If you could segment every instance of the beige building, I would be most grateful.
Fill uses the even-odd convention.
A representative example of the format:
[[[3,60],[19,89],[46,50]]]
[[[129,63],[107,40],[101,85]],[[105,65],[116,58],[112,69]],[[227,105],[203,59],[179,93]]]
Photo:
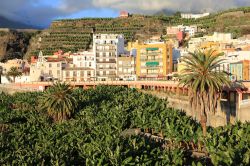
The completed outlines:
[[[93,68],[81,67],[68,67],[63,70],[63,81],[70,82],[78,82],[89,81],[93,81],[95,80],[94,73],[95,75],[95,70]]]
[[[118,73],[117,71],[120,80],[136,80],[135,68],[136,60],[135,62],[135,57],[131,56],[122,56],[118,57],[117,65]]]
[[[31,64],[30,67],[30,82],[43,81],[62,80],[62,71],[67,65],[67,61],[66,63],[65,59],[54,58],[46,57],[42,55],[42,52],[40,52],[38,57],[37,62]]]
[[[117,61],[118,55],[120,55],[124,53],[124,37],[123,35],[115,34],[95,34],[93,37],[93,48],[94,54],[96,58],[96,74],[97,80],[114,80],[118,79],[117,70]]]
[[[15,67],[21,72],[25,72],[25,70],[29,68],[29,64],[27,60],[17,59],[11,59],[13,60],[9,60],[5,63],[0,63],[0,65],[2,68],[2,73],[5,74],[9,71],[11,67]]]

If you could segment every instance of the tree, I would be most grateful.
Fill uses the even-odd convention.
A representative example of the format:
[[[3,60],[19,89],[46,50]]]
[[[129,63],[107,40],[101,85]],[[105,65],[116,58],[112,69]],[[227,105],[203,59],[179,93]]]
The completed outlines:
[[[180,11],[176,11],[178,12],[174,13],[174,16],[178,18],[181,18],[181,12]]]
[[[222,64],[224,60],[220,58],[224,53],[217,53],[213,50],[206,51],[202,51],[198,50],[193,53],[189,53],[190,55],[182,58],[182,60],[185,64],[185,68],[182,71],[180,78],[180,84],[189,88],[189,99],[191,107],[195,111],[200,111],[200,120],[203,130],[203,135],[206,136],[206,125],[208,112],[215,112],[220,101],[220,98],[223,86],[229,86],[230,81],[228,79],[226,71],[220,71],[216,69]]]
[[[22,72],[19,71],[17,67],[11,67],[9,71],[7,72],[7,76],[13,77],[13,81],[15,84],[15,80],[17,76],[18,77],[22,75]]]
[[[39,108],[43,109],[41,110],[46,110],[49,116],[53,118],[54,121],[61,121],[69,119],[72,115],[73,112],[74,114],[74,109],[75,109],[77,105],[77,101],[73,95],[72,89],[71,89],[70,85],[63,83],[55,83],[53,86],[46,90],[42,96],[38,98],[39,104]]]

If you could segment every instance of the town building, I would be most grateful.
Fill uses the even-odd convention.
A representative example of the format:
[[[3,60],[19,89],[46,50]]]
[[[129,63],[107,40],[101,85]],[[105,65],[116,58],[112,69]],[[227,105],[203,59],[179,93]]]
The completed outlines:
[[[85,51],[81,52],[78,52],[73,54],[72,59],[73,57],[73,64],[77,67],[82,67],[95,69],[96,65],[96,63],[95,56],[93,52]]]
[[[181,18],[190,19],[196,19],[208,16],[211,14],[209,13],[203,13],[199,14],[187,13],[181,13]]]
[[[29,64],[27,60],[17,59],[11,59],[13,60],[8,60],[8,61],[4,63],[0,63],[0,65],[2,68],[2,73],[5,74],[13,67],[16,67],[19,71],[20,72],[27,72],[25,71],[29,70]]]
[[[117,70],[117,61],[118,55],[120,55],[124,53],[124,36],[119,34],[94,34],[93,39],[93,48],[94,54],[96,58],[96,74],[97,80],[116,80],[118,79]]]
[[[198,27],[195,25],[187,26],[181,25],[177,25],[179,26],[168,26],[167,29],[167,35],[176,35],[180,32],[182,32],[189,36],[189,37],[193,37],[198,30]]]
[[[128,18],[129,17],[129,13],[126,11],[121,11],[119,17],[122,18]]]
[[[129,81],[136,80],[135,68],[136,60],[135,62],[135,57],[133,56],[119,56],[118,59],[117,63],[118,73],[119,79],[122,80]]]
[[[95,69],[87,67],[67,67],[62,71],[63,73],[63,81],[70,82],[77,82],[90,81],[94,81],[95,79]]]
[[[241,61],[233,63],[230,64],[230,72],[231,76],[230,77],[232,81],[249,81],[250,79],[250,60],[244,60],[242,61]]]
[[[70,55],[71,58],[72,56],[73,62],[73,63],[68,65],[64,70],[63,68],[63,81],[69,82],[73,81],[74,82],[93,81],[95,80],[95,73],[96,63],[95,56],[93,52],[85,51],[81,52],[78,52]]]
[[[35,63],[31,63],[30,68],[30,80],[31,82],[42,81],[47,81],[60,80],[64,79],[62,77],[62,70],[67,67],[67,62],[65,59],[61,58],[54,58],[43,56],[42,52],[40,51],[37,61]]]
[[[161,42],[157,43],[138,44],[136,47],[137,51],[136,62],[136,74],[139,79],[154,80],[159,79],[163,79],[167,77],[167,75],[171,73],[173,64],[172,59],[172,49],[173,49],[171,44],[168,44]]]

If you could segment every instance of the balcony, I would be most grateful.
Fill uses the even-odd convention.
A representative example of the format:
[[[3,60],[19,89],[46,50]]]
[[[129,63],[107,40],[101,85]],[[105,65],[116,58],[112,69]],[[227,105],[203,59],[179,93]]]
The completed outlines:
[[[114,52],[115,54],[116,50],[117,49],[96,49],[97,54],[99,52]]]
[[[97,59],[96,63],[116,63],[116,60],[103,61],[98,61]]]
[[[100,56],[96,56],[96,59],[116,59],[116,56],[111,56],[105,57],[107,56],[102,56],[98,55]]]
[[[163,58],[156,58],[152,59],[146,58],[140,58],[140,61],[163,61]]]
[[[97,70],[116,70],[116,67],[97,67]]]

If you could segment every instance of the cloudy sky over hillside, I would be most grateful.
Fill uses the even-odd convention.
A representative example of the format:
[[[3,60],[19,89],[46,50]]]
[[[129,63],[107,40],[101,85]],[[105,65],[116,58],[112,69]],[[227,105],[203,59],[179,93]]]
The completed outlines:
[[[0,15],[1,15],[10,19],[17,20],[30,24],[36,25],[45,26],[49,25],[50,21],[56,18],[68,18],[91,17],[117,17],[120,10],[125,10],[134,13],[153,14],[158,12],[162,10],[172,11],[195,12],[213,12],[230,8],[238,7],[243,6],[250,6],[250,0],[1,0],[0,5]]]

